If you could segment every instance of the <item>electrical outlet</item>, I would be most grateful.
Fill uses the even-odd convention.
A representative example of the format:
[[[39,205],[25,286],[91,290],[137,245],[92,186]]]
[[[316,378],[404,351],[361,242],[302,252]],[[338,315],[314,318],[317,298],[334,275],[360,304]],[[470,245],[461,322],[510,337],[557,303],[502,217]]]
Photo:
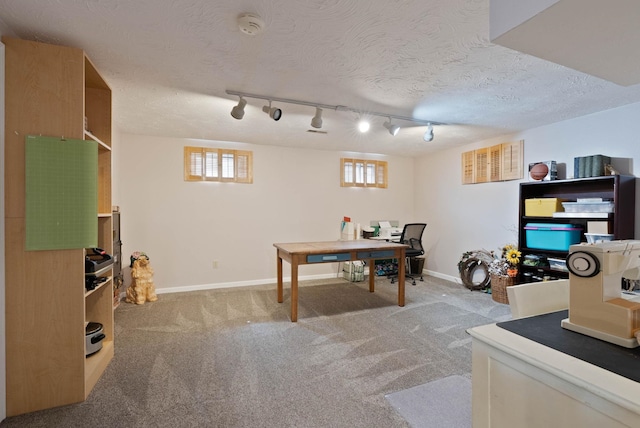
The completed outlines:
[[[212,265],[213,268],[216,269],[218,268],[218,260],[213,260]]]

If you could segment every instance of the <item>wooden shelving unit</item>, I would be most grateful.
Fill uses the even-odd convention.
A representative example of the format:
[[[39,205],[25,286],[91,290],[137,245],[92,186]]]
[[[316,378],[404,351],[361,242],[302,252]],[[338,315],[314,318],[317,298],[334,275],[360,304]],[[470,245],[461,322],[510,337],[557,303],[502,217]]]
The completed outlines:
[[[520,183],[519,247],[523,257],[529,254],[534,254],[554,258],[565,259],[569,252],[535,249],[527,247],[525,226],[529,223],[570,224],[582,226],[581,242],[587,242],[584,233],[587,229],[587,221],[604,221],[608,222],[608,228],[616,240],[623,239],[634,239],[635,207],[635,194],[636,178],[632,176],[619,175],[578,179]],[[588,214],[578,213],[574,214],[566,213],[561,217],[534,217],[525,215],[525,201],[532,198],[558,198],[564,201],[575,201],[579,198],[601,198],[612,201],[614,206],[614,213],[594,213]],[[568,272],[542,267],[532,267],[521,264],[520,273],[531,272],[541,275],[549,275],[553,277],[564,278],[568,277]]]
[[[6,315],[7,416],[11,416],[34,411],[84,401],[114,356],[114,333],[110,268],[100,272],[109,279],[91,292],[85,292],[84,249],[25,251],[25,136],[37,135],[96,141],[98,145],[98,216],[97,246],[110,253],[112,249],[111,188],[111,90],[84,52],[79,49],[3,37],[5,48],[5,157]],[[106,338],[100,351],[89,357],[85,358],[85,327],[88,322],[102,323]]]

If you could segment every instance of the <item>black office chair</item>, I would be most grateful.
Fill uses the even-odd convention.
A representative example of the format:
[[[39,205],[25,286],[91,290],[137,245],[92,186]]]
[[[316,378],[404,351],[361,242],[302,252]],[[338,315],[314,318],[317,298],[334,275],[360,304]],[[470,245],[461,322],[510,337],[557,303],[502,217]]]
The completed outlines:
[[[406,266],[405,271],[405,279],[412,279],[412,285],[416,285],[416,281],[414,275],[420,275],[419,281],[424,281],[422,275],[422,271],[415,273],[411,272],[411,259],[420,256],[424,254],[424,249],[422,245],[422,238],[423,232],[426,227],[426,223],[412,223],[408,224],[405,224],[399,242],[410,246],[405,251],[405,261]],[[391,283],[393,283],[398,274],[390,276]]]

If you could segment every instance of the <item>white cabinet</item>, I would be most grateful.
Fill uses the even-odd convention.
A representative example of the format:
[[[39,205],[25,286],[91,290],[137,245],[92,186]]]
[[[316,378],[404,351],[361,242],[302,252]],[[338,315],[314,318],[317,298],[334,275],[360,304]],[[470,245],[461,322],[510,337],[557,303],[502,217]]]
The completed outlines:
[[[634,381],[525,338],[493,324],[470,329],[473,350],[472,369],[472,407],[474,428],[497,427],[518,427],[537,428],[574,426],[584,428],[638,427],[640,422],[640,383]]]

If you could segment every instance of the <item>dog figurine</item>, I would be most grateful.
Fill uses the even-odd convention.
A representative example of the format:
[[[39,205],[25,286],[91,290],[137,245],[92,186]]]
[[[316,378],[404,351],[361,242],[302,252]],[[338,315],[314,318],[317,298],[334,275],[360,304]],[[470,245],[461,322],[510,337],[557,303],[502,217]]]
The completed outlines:
[[[153,302],[158,299],[155,290],[155,286],[153,280],[153,270],[150,264],[148,256],[144,255],[141,255],[133,262],[131,276],[132,274],[132,283],[126,292],[126,302],[140,305],[145,303],[146,301]]]

